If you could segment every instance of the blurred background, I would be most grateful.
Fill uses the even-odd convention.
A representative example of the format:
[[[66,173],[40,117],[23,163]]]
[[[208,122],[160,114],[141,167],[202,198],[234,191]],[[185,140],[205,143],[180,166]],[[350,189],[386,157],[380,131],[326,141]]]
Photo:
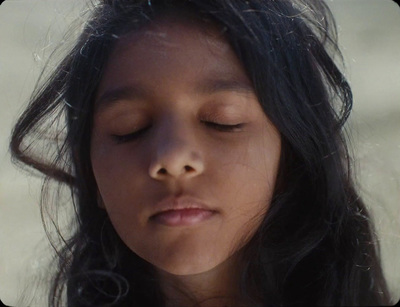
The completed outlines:
[[[52,270],[48,261],[52,254],[44,233],[38,205],[41,185],[41,180],[15,168],[10,162],[8,147],[10,129],[23,109],[52,50],[63,41],[63,36],[71,22],[82,16],[86,9],[84,0],[7,0],[0,7],[0,297],[5,304],[13,306],[46,306],[46,300],[42,291],[48,287],[45,274]],[[400,69],[400,7],[391,0],[326,0],[336,18],[339,34],[339,43],[345,58],[344,71],[352,86],[354,94],[354,109],[348,124],[351,131],[356,173],[361,192],[375,219],[382,250],[384,270],[395,300],[400,299]]]

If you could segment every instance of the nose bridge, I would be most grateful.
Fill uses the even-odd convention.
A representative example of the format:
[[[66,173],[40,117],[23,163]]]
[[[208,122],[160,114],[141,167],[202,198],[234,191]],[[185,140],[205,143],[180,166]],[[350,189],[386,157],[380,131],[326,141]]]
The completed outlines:
[[[157,133],[156,144],[156,149],[158,156],[179,154],[191,149],[189,148],[194,147],[193,140],[194,142],[193,132],[182,116],[180,117],[176,115],[170,115],[160,122]]]
[[[154,143],[152,158],[149,172],[152,177],[156,179],[160,179],[171,176],[174,177],[179,177],[183,175],[189,176],[193,176],[202,172],[204,167],[199,146],[196,141],[193,129],[187,119],[182,116],[173,115],[175,116],[168,116],[159,122],[157,129],[157,134]]]

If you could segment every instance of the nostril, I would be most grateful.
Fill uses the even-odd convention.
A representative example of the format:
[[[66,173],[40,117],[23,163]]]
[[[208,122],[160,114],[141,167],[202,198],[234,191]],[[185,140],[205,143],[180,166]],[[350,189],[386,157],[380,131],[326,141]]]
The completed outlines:
[[[184,158],[189,161],[183,161],[182,157],[178,157],[166,158],[164,156],[164,161],[159,158],[151,163],[149,167],[149,174],[151,178],[158,180],[167,180],[171,178],[185,177],[190,178],[198,175],[202,173],[204,168],[202,160],[195,157],[191,158]]]
[[[195,169],[190,166],[186,165],[184,168],[186,172],[193,172],[194,170]]]
[[[161,168],[158,172],[158,173],[163,175],[166,174],[167,174],[167,172],[165,168]]]

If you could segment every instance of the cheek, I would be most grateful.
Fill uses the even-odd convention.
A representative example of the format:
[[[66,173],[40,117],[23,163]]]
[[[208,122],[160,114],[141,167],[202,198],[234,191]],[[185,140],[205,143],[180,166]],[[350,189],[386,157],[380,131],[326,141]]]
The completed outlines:
[[[137,175],[139,171],[138,163],[139,157],[131,156],[116,152],[108,151],[106,147],[101,150],[95,150],[99,147],[94,146],[91,156],[93,171],[98,188],[102,201],[100,205],[107,213],[116,231],[125,243],[131,242],[135,236],[133,234],[138,233],[141,227],[144,227],[146,220],[141,209],[141,196],[144,191],[143,186],[140,181],[141,177]]]
[[[110,216],[123,214],[128,211],[131,215],[137,206],[132,206],[132,202],[137,200],[140,201],[139,195],[144,192],[142,176],[137,175],[143,172],[143,166],[142,159],[140,152],[130,153],[123,150],[115,150],[105,142],[96,139],[92,141],[91,159],[93,171],[99,192],[102,198],[104,206]]]
[[[246,197],[250,201],[269,201],[274,190],[280,159],[280,139],[279,134],[268,131],[262,136],[247,140],[234,150],[231,150],[225,153],[224,159],[220,161],[220,165],[215,167],[219,170],[220,180],[225,188],[227,194],[235,195],[235,197],[242,195],[241,198]]]
[[[112,144],[112,142],[104,139],[104,138],[94,138],[91,145],[91,160],[94,174],[100,190],[103,185],[108,190],[107,186],[112,186],[118,190],[124,190],[131,181],[140,178],[136,174],[143,171],[144,164],[143,162],[144,152],[138,150],[134,151],[130,149],[127,146],[123,147],[119,145]]]
[[[221,211],[226,216],[230,226],[226,228],[232,233],[232,238],[243,238],[237,241],[240,242],[247,241],[258,227],[262,221],[269,208],[271,200],[273,196],[280,158],[280,138],[278,133],[273,133],[269,132],[262,137],[250,139],[234,150],[225,152],[224,159],[216,162],[214,167],[219,171],[215,173],[215,180],[211,180],[214,184],[209,184],[209,190],[213,195],[219,198],[219,202],[222,206]]]

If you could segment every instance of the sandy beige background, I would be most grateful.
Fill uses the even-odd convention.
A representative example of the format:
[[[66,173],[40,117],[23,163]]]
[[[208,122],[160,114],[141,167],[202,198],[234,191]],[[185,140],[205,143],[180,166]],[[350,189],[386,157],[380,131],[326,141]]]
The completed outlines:
[[[7,0],[0,7],[0,233],[0,296],[4,303],[14,306],[46,306],[43,290],[48,285],[38,283],[37,279],[50,269],[47,260],[51,254],[42,229],[38,205],[40,185],[40,180],[15,169],[11,164],[8,149],[9,134],[12,125],[23,108],[48,55],[61,40],[67,25],[83,12],[84,0]],[[383,250],[384,268],[396,301],[400,298],[400,25],[400,8],[391,0],[328,0],[339,25],[339,41],[347,63],[346,74],[353,88],[355,101],[354,110],[349,123],[353,133],[353,142],[357,172],[363,196],[374,214]]]

